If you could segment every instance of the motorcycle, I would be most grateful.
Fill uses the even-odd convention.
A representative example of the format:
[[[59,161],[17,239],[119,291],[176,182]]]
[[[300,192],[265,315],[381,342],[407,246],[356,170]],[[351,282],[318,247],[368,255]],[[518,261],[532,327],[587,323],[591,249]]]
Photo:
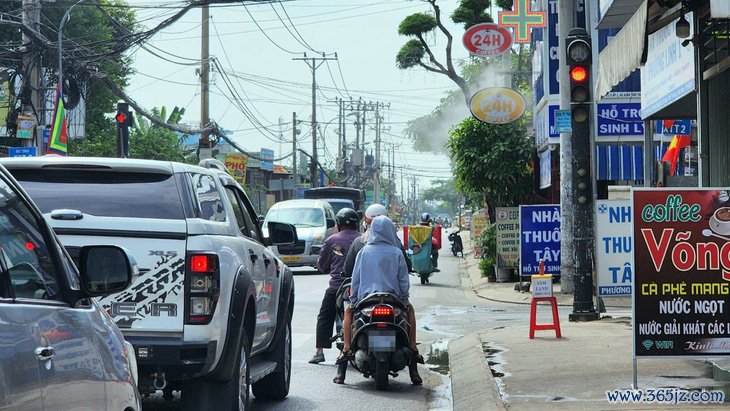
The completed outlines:
[[[432,239],[432,228],[428,226],[407,226],[407,230],[404,229],[404,243],[412,263],[412,269],[420,278],[422,285],[429,284],[429,278],[437,271],[434,264],[432,253],[433,246]]]
[[[453,232],[448,235],[448,239],[451,244],[451,250],[452,254],[456,257],[461,252],[461,258],[464,258],[463,249],[463,243],[461,238],[459,234],[461,230],[458,230]]]
[[[397,373],[405,368],[411,363],[414,353],[410,348],[410,326],[407,320],[407,310],[404,304],[391,293],[373,293],[364,298],[353,308],[352,341],[351,348],[354,356],[349,363],[367,378],[374,377],[377,390],[387,390],[389,376],[398,377]]]
[[[335,303],[336,307],[335,324],[335,335],[330,340],[331,343],[332,341],[340,352],[343,348],[343,328],[345,304],[349,299],[351,286],[351,278],[348,277],[339,287],[336,293],[336,299]]]

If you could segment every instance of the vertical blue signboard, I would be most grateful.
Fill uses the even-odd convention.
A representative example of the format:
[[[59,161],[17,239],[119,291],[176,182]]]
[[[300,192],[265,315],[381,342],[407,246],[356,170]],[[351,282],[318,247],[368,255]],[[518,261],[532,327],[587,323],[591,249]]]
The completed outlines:
[[[548,57],[549,59],[547,75],[549,75],[549,94],[554,95],[559,95],[559,83],[558,79],[559,73],[559,55],[560,47],[564,46],[559,44],[558,29],[558,0],[547,0],[548,8],[548,20],[547,24],[548,38]],[[576,10],[578,26],[585,28],[586,17],[584,0],[577,0]]]
[[[617,199],[613,200],[600,200],[596,202],[596,242],[595,247],[597,288],[598,296],[602,297],[623,296],[631,296],[632,287],[633,257],[632,210],[630,199]]]
[[[560,222],[560,205],[520,205],[520,228],[521,232],[520,243],[520,275],[529,276],[539,274],[539,262],[542,258],[544,264],[544,274],[560,275]]]
[[[272,150],[261,148],[259,156],[261,159],[259,167],[260,169],[269,171],[273,171],[273,167],[274,151]]]

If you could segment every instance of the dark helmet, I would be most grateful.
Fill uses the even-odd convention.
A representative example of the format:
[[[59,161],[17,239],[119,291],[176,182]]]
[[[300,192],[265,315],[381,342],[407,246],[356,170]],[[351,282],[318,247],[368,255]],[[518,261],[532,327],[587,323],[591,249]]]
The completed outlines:
[[[426,223],[430,223],[431,221],[431,217],[429,213],[423,213],[421,216],[421,222]]]
[[[359,217],[358,213],[354,210],[350,208],[342,208],[337,212],[336,217],[338,226],[347,226],[356,229],[358,226],[359,221]]]

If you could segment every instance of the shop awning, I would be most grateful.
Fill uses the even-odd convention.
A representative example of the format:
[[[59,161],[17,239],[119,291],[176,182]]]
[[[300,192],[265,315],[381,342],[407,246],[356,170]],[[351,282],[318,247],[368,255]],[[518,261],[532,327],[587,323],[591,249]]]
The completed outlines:
[[[643,157],[643,147],[638,145],[598,145],[596,148],[596,155],[595,159],[597,180],[623,180],[627,181],[640,180],[644,180]]]
[[[626,23],[634,14],[639,7],[643,2],[643,0],[602,0],[599,2],[600,6],[600,20],[596,27],[598,29],[622,28]]]
[[[611,91],[611,89],[640,67],[645,57],[647,35],[646,31],[647,19],[647,0],[644,0],[633,15],[614,38],[599,55],[598,74],[595,97],[599,99]]]

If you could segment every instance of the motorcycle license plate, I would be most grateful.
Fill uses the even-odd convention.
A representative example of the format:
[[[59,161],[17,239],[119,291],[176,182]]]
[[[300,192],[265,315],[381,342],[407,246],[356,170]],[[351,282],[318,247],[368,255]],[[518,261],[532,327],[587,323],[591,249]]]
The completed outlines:
[[[281,259],[284,262],[297,262],[301,261],[301,257],[297,256],[282,256]]]
[[[396,340],[395,331],[371,331],[368,333],[369,349],[370,352],[390,352],[395,351]]]

